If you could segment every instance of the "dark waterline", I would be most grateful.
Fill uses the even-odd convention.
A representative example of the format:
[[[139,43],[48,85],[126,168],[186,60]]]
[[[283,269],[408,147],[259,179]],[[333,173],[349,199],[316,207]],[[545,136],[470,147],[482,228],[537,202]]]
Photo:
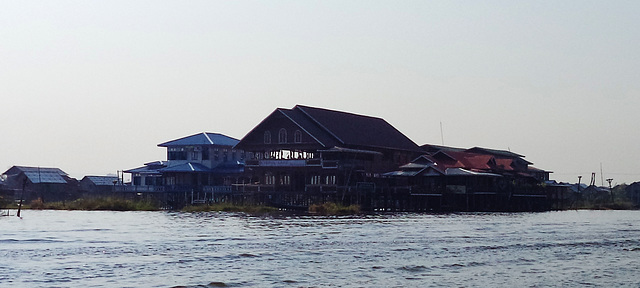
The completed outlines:
[[[640,286],[640,211],[573,211],[529,213],[394,214],[338,217],[301,216],[256,217],[233,213],[119,212],[74,211],[23,211],[23,218],[0,217],[0,287],[202,287],[223,285],[238,287],[456,287]]]

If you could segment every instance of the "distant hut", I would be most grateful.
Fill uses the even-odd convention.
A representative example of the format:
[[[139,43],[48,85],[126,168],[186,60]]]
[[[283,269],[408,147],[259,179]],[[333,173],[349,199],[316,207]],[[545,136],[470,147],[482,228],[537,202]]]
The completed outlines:
[[[7,179],[5,185],[7,189],[13,192],[15,199],[22,199],[28,201],[39,199],[50,202],[55,201],[62,201],[78,198],[78,182],[76,179],[69,177],[67,173],[58,168],[33,167],[21,166],[14,166],[3,173]]]
[[[120,184],[118,177],[114,176],[86,176],[79,182],[80,190],[85,196],[106,196],[112,194],[114,185]]]

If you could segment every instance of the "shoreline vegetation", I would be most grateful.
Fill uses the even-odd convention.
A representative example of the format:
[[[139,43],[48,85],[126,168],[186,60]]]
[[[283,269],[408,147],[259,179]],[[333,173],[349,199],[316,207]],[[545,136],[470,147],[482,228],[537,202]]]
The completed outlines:
[[[22,209],[44,210],[73,210],[96,211],[160,211],[167,210],[160,206],[157,202],[145,200],[135,200],[112,197],[89,197],[77,199],[73,201],[51,202],[43,202],[40,198],[27,203],[23,204]],[[238,205],[230,203],[214,203],[212,204],[190,205],[175,211],[188,212],[234,212],[258,215],[269,214],[275,214],[292,211],[265,205]],[[619,197],[613,201],[593,201],[579,200],[562,210],[633,210],[638,209],[630,200]],[[363,213],[358,205],[343,206],[332,202],[310,205],[307,211],[298,210],[299,213],[303,214],[329,216],[348,215],[354,215]],[[2,203],[2,210],[11,209],[17,209],[18,205],[14,203]]]
[[[23,204],[22,209],[29,210],[70,210],[95,211],[159,211],[168,210],[160,207],[159,203],[143,200],[134,200],[111,197],[97,198],[92,197],[90,198],[80,198],[74,201],[52,202],[43,202],[40,198],[27,203]],[[214,203],[212,204],[190,205],[175,211],[188,212],[235,212],[251,214],[275,214],[289,210],[263,205],[238,205],[230,203]],[[314,215],[352,215],[361,213],[360,207],[356,205],[345,206],[334,203],[312,204],[307,211],[302,210],[298,212]],[[4,205],[3,209],[18,209],[18,204]]]

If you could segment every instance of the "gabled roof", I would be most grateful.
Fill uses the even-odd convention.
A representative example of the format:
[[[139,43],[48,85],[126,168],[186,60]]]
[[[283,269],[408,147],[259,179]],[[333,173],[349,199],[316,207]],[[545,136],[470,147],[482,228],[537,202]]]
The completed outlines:
[[[515,170],[514,169],[513,165],[513,159],[495,159],[497,167],[498,168],[502,170],[511,171]],[[530,171],[532,167],[529,167],[529,169]]]
[[[240,142],[238,148],[246,144],[249,145],[253,143],[243,143],[254,133],[261,133],[257,131],[264,126],[270,118],[282,115],[288,119],[315,140],[318,144],[326,149],[337,147],[360,149],[367,147],[421,152],[420,147],[383,119],[379,118],[332,110],[301,105],[297,105],[291,109],[278,108],[247,134]],[[253,139],[262,139],[260,136]]]
[[[119,181],[118,177],[114,176],[86,176],[81,180],[84,181],[89,181],[95,185],[98,186],[109,186],[114,185],[114,180],[117,184]]]
[[[135,173],[149,175],[157,175],[161,174],[159,170],[166,167],[168,162],[164,161],[152,161],[154,162],[145,163],[144,166],[127,170],[123,171],[126,173]]]
[[[34,184],[44,183],[61,184],[66,184],[67,182],[65,178],[69,175],[60,169],[56,168],[33,167],[21,166],[14,166],[5,172],[8,176],[24,174],[29,181]]]
[[[462,168],[448,168],[446,171],[446,175],[449,176],[481,176],[498,177],[502,177],[502,175],[497,174],[493,173],[479,172],[469,170]]]
[[[464,148],[460,148],[445,146],[429,144],[425,144],[425,145],[420,146],[423,150],[423,151],[428,153],[430,154],[434,154],[440,151],[459,151],[457,152],[463,151],[468,149]]]
[[[164,173],[168,172],[181,173],[190,173],[197,172],[210,173],[227,174],[242,173],[244,170],[244,164],[237,161],[223,163],[211,169],[201,164],[189,162],[160,169],[159,172]]]
[[[474,147],[469,149],[465,150],[466,152],[482,154],[488,154],[496,156],[512,158],[521,158],[525,156],[518,154],[517,154],[510,151],[503,150],[493,149],[478,147]]]
[[[191,146],[214,145],[230,146],[234,146],[240,141],[236,139],[225,135],[217,133],[212,133],[204,132],[197,134],[193,135],[170,141],[159,144],[157,145],[160,147]]]
[[[491,164],[495,163],[495,159],[490,155],[476,155],[470,154],[472,155],[464,155],[460,161],[464,164],[464,168],[476,170],[489,170],[493,168]]]
[[[353,145],[406,150],[413,151],[420,151],[419,146],[383,119],[379,118],[320,108],[298,105],[292,109],[300,111],[321,127],[343,145]]]
[[[164,168],[163,168],[158,171],[163,172],[211,172],[211,169],[201,164],[188,162],[188,163],[181,164]]]
[[[24,172],[25,176],[29,179],[30,182],[34,184],[45,183],[66,184],[67,182],[61,175],[55,172],[33,172],[29,171],[31,172]]]

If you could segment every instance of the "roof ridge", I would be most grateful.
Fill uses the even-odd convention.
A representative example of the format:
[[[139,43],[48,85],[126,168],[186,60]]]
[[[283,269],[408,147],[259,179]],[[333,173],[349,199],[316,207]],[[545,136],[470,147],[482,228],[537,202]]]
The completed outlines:
[[[299,110],[310,119],[330,135],[336,139],[342,144],[344,145],[346,143],[341,138],[336,135],[329,129],[312,116],[306,111],[302,108],[319,109],[323,109],[321,110],[332,112],[330,111],[344,113],[346,112],[343,112],[332,110],[327,109],[310,107],[301,105],[297,105],[292,109],[296,109]]]
[[[310,136],[319,143],[323,146],[325,146],[326,145],[315,136],[304,128],[301,124],[297,123],[294,119],[290,117],[287,113],[283,112],[283,110],[285,110],[293,112],[293,109],[285,109],[277,108],[279,109],[275,109],[278,111],[291,121],[297,126]]]
[[[203,134],[206,138],[211,144],[215,144],[214,143],[211,139],[208,134],[210,133],[206,132],[203,132]],[[213,134],[212,132],[211,134]]]

